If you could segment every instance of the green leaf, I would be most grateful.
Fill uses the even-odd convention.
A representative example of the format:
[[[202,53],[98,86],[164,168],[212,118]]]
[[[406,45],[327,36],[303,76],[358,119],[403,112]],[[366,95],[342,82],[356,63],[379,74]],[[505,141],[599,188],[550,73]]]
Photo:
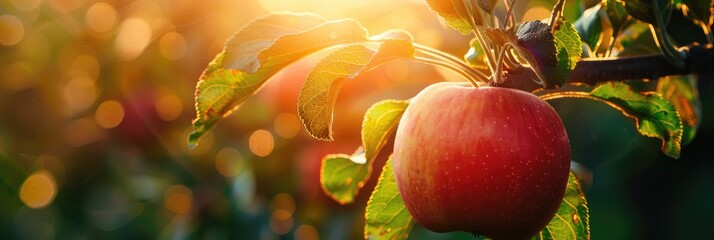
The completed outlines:
[[[362,126],[362,146],[351,156],[344,154],[335,154],[326,156],[323,160],[320,173],[320,182],[323,189],[326,194],[341,204],[345,204],[353,202],[358,192],[371,175],[373,163],[379,153],[386,143],[388,138],[395,129],[403,113],[408,105],[408,101],[404,100],[385,100],[375,104],[370,107],[365,114]]]
[[[702,115],[702,104],[700,99],[695,75],[688,75],[684,76],[675,76],[663,77],[658,80],[657,91],[661,94],[663,98],[671,102],[679,113],[683,124],[683,133],[682,144],[685,145],[689,144],[694,138],[698,129]]]
[[[554,239],[552,240],[567,239],[590,239],[589,212],[586,199],[576,176],[571,172],[569,176],[567,188],[562,202],[554,217],[544,229],[537,235],[531,239],[537,240]]]
[[[488,65],[485,53],[479,42],[475,37],[470,43],[470,47],[468,51],[464,56],[464,60],[472,67],[482,70],[488,70]]]
[[[603,4],[605,4],[604,9],[607,21],[613,29],[613,37],[617,37],[617,36],[623,29],[627,24],[630,18],[624,6],[623,2],[614,0],[608,0]]]
[[[711,27],[714,20],[712,12],[714,9],[713,7],[714,1],[708,0],[682,0],[682,3],[686,5],[685,11],[684,12],[685,16],[693,20],[697,24],[709,28]]]
[[[331,54],[320,61],[308,75],[306,81],[300,91],[298,99],[298,113],[308,132],[317,139],[329,141],[333,140],[332,133],[333,109],[339,92],[346,79],[352,79],[391,60],[398,58],[414,58],[414,48],[410,40],[402,39],[385,39],[375,51],[363,45],[352,45],[336,50]]]
[[[639,56],[653,54],[660,54],[661,52],[654,39],[648,24],[640,22],[636,22],[626,27],[618,37],[615,48],[620,50],[618,51],[614,51],[611,56],[616,57]]]
[[[585,42],[588,46],[588,47],[594,51],[598,49],[601,37],[602,39],[603,28],[601,20],[599,13],[600,9],[603,8],[603,4],[598,4],[585,11],[583,15],[575,21],[574,25],[578,32],[578,33],[584,43]]]
[[[555,39],[557,46],[558,55],[557,64],[558,71],[562,78],[567,79],[569,74],[575,67],[581,56],[582,50],[582,44],[579,36],[574,26],[564,18],[561,18],[562,22],[554,34]]]
[[[470,34],[476,26],[480,26],[483,25],[483,18],[480,11],[474,11],[475,9],[471,5],[470,0],[425,0],[430,9],[443,18],[447,25],[465,35]]]
[[[225,55],[220,67],[240,70],[246,72],[255,73],[260,65],[258,58],[258,53],[263,50],[268,48],[279,38],[285,35],[297,33],[307,30],[325,22],[326,20],[319,16],[311,14],[304,14],[283,13],[269,15],[265,17],[257,19],[248,24],[240,30],[230,39],[225,44]]]
[[[485,30],[487,37],[499,45],[503,46],[507,44],[511,44],[521,57],[527,61],[531,66],[545,88],[551,88],[562,85],[566,79],[558,73],[557,61],[558,62],[555,37],[550,30],[550,26],[540,21],[530,21],[523,24],[516,33],[507,30],[491,28]]]
[[[675,159],[680,157],[683,130],[682,121],[679,114],[674,106],[668,101],[664,99],[660,93],[654,92],[646,92],[642,93],[635,91],[627,84],[620,82],[606,82],[597,86],[590,92],[557,92],[540,96],[542,99],[547,100],[566,97],[583,98],[600,101],[609,105],[620,111],[626,116],[635,120],[636,126],[639,133],[645,136],[657,138],[662,140],[662,151],[667,155]]]
[[[201,136],[213,127],[217,121],[231,114],[239,105],[263,86],[270,77],[291,63],[318,50],[342,43],[364,41],[368,40],[366,30],[354,20],[348,20],[328,21],[303,31],[301,30],[318,21],[316,17],[311,15],[298,15],[282,14],[275,17],[268,17],[257,20],[247,26],[229,41],[223,52],[219,53],[208,66],[200,78],[195,91],[196,118],[193,120],[194,130],[189,136],[189,145],[193,147]],[[291,22],[289,27],[279,30],[269,30],[273,28],[280,28],[279,24],[283,22]],[[269,28],[262,36],[261,27]],[[295,21],[304,23],[295,25]],[[249,34],[245,31],[257,31]]]
[[[633,90],[629,85],[622,83],[605,83],[595,88],[591,93],[591,95],[613,104],[627,116],[635,119],[638,131],[641,134],[650,137],[655,137],[662,140],[662,149],[665,154],[674,158],[679,158],[681,149],[681,144],[683,131],[682,122],[678,112],[674,106],[666,100],[658,93],[654,92],[640,93]]]
[[[391,155],[384,167],[378,183],[367,204],[365,215],[365,239],[407,239],[409,233],[415,222],[406,208],[398,190],[393,171],[393,165]]]
[[[668,23],[671,15],[672,7],[672,0],[623,0],[626,11],[633,17],[641,21],[646,22],[655,26],[659,25],[656,18],[658,16],[662,18],[662,23],[666,26]]]

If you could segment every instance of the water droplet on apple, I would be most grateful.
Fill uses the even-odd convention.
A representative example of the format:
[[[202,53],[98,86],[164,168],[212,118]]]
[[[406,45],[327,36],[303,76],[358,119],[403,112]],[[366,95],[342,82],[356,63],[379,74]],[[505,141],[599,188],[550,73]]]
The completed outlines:
[[[348,177],[345,182],[345,185],[350,185],[352,181],[352,178],[350,177]]]

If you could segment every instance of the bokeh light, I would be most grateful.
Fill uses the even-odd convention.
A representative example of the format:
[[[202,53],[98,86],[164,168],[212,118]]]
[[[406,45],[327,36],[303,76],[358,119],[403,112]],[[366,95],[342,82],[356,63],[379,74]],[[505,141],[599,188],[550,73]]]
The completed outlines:
[[[183,57],[187,50],[187,42],[185,38],[181,34],[174,32],[170,32],[163,35],[159,42],[160,53],[161,52],[163,56],[170,60],[177,60]]]
[[[269,155],[273,151],[274,145],[274,139],[272,134],[266,130],[261,129],[254,132],[250,135],[249,140],[249,147],[252,153],[260,157],[264,157]]]
[[[71,79],[67,84],[64,89],[63,94],[64,98],[67,103],[68,110],[72,113],[84,110],[91,106],[97,98],[98,94],[98,90],[96,86],[94,81],[89,78],[85,76],[78,76]]]
[[[115,128],[121,123],[124,118],[125,113],[124,108],[121,103],[115,100],[108,100],[101,103],[98,107],[95,113],[95,120],[100,127],[107,129]]]
[[[530,8],[523,14],[521,21],[526,21],[541,20],[549,18],[551,14],[551,10],[543,6],[534,6]]]
[[[279,113],[275,118],[274,123],[274,127],[276,134],[285,139],[290,139],[295,137],[299,133],[302,128],[302,124],[299,118],[295,114],[289,113]]]
[[[170,121],[174,120],[178,118],[182,112],[182,104],[180,99],[176,95],[172,94],[165,94],[159,98],[156,102],[155,110],[156,108],[156,113],[162,120],[166,121]]]
[[[295,240],[319,240],[320,238],[319,233],[316,228],[310,225],[301,225],[296,229],[295,234]]]
[[[31,208],[42,208],[47,206],[52,203],[58,191],[56,182],[53,176],[48,171],[42,170],[34,173],[25,180],[20,190],[20,200],[27,206]]]
[[[293,214],[295,210],[295,201],[293,197],[288,194],[284,193],[280,193],[273,197],[271,204],[271,208],[273,212],[270,221],[270,226],[273,232],[279,235],[283,235],[289,232],[292,228],[294,223],[293,220]]]
[[[233,148],[226,147],[222,149],[216,154],[215,161],[215,166],[217,171],[222,175],[226,177],[234,177],[238,175],[241,171],[243,167],[243,159],[239,151]]]
[[[187,187],[183,185],[173,185],[167,189],[164,195],[164,207],[172,213],[179,215],[185,214],[191,210],[193,203],[193,194],[191,190]]]
[[[22,22],[18,17],[11,15],[2,15],[0,18],[0,44],[7,46],[15,45],[21,41],[25,33],[24,26]]]
[[[89,7],[86,13],[84,22],[87,29],[96,32],[101,33],[106,32],[114,28],[118,19],[118,14],[112,5],[105,3],[100,2],[96,3]]]
[[[83,54],[85,55],[80,55],[74,58],[70,67],[70,72],[69,74],[73,76],[82,75],[95,82],[99,76],[100,72],[100,66],[98,61],[95,56],[89,55]]]
[[[144,20],[139,18],[128,18],[120,24],[115,44],[115,50],[118,57],[123,60],[131,60],[141,55],[144,50],[150,42],[152,38],[152,30],[148,23]]]

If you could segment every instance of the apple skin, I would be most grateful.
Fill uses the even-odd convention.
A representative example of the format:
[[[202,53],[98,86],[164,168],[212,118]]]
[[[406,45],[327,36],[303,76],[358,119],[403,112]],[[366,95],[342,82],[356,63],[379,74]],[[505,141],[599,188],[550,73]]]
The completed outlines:
[[[544,101],[530,93],[514,89],[495,87],[475,87],[454,83],[437,83],[426,88],[412,99],[399,124],[395,139],[393,158],[395,177],[400,194],[408,210],[418,223],[435,232],[465,231],[497,239],[527,239],[542,230],[554,216],[563,198],[567,183],[571,156],[569,141],[564,126],[555,110]]]

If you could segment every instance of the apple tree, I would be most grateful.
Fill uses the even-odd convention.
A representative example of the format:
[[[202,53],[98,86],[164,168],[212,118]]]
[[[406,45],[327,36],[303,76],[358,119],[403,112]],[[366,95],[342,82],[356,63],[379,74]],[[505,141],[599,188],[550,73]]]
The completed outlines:
[[[463,59],[415,42],[409,32],[397,29],[371,35],[358,21],[350,19],[329,20],[310,13],[276,13],[254,20],[235,33],[204,71],[196,87],[194,130],[189,137],[189,145],[195,146],[203,135],[255,93],[275,74],[295,61],[319,51],[328,53],[308,74],[297,99],[299,116],[306,130],[317,140],[331,141],[334,106],[341,88],[345,83],[394,59],[401,58],[451,70],[463,78],[443,81],[464,81],[433,84],[411,99],[393,99],[377,102],[364,114],[361,133],[362,143],[353,154],[329,154],[322,159],[320,182],[325,193],[341,204],[350,204],[373,173],[373,164],[381,151],[392,151],[366,207],[364,237],[370,239],[405,239],[415,222],[438,232],[463,231],[495,239],[590,239],[588,206],[577,176],[569,170],[571,158],[569,141],[561,120],[547,101],[554,99],[592,100],[609,105],[635,120],[635,128],[640,134],[661,140],[661,153],[675,159],[680,156],[681,148],[695,137],[701,115],[696,74],[714,71],[711,25],[714,21],[712,0],[603,0],[587,10],[573,23],[563,18],[565,0],[556,2],[549,19],[517,23],[513,15],[514,0],[426,0],[428,7],[453,29],[473,39]],[[682,15],[705,36],[708,43],[682,40],[670,34],[666,27],[673,14]],[[656,81],[656,90],[643,90],[639,85]],[[383,148],[393,135],[394,149]],[[500,4],[504,11],[495,11]]]

